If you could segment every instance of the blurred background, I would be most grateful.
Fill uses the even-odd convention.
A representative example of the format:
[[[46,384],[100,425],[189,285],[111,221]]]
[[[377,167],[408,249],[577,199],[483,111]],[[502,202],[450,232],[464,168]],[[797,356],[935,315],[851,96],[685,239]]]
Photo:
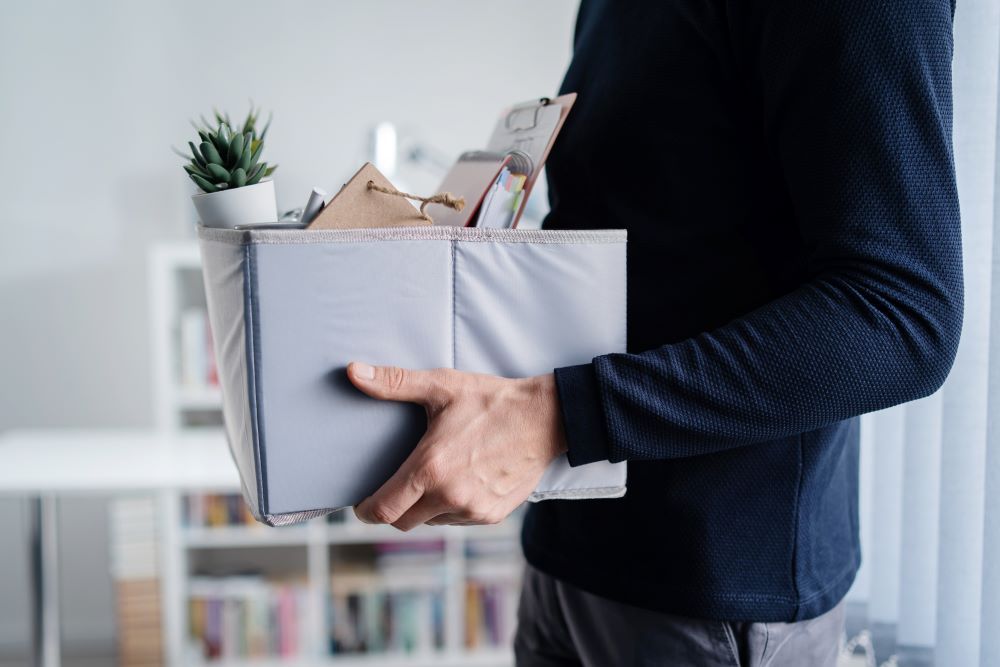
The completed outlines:
[[[246,664],[509,665],[520,563],[517,515],[496,528],[418,530],[405,535],[359,524],[343,514],[282,530],[250,525],[222,445],[220,400],[209,357],[190,184],[173,152],[193,135],[189,121],[218,108],[240,119],[252,102],[274,116],[264,157],[281,165],[275,175],[279,211],[301,206],[314,185],[333,193],[365,160],[374,160],[401,189],[429,193],[459,152],[483,146],[502,107],[556,91],[571,55],[574,0],[299,2],[240,1],[76,2],[32,1],[0,4],[0,213],[5,224],[0,259],[0,467],[36,470],[33,480],[0,476],[0,666],[43,664],[32,645],[44,646],[47,666]],[[1000,344],[991,333],[995,209],[997,74],[1000,0],[970,0],[958,6],[955,67],[955,142],[963,208],[968,294],[967,328],[956,370],[943,391],[925,401],[864,418],[861,519],[867,560],[850,597],[849,633],[858,666],[892,659],[909,665],[1000,665],[1000,471],[1000,438],[990,420],[1000,384]],[[81,452],[175,442],[220,451],[217,462],[173,488],[129,489],[130,457],[111,475],[72,476]],[[529,224],[538,224],[546,208],[543,188],[533,196]]]

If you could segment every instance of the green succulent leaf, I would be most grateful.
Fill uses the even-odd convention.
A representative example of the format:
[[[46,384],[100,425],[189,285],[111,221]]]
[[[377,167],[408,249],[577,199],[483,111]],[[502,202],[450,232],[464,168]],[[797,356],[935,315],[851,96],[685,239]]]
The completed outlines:
[[[252,143],[253,152],[251,158],[251,165],[257,164],[260,160],[263,149],[263,143],[257,140]]]
[[[190,176],[195,183],[206,193],[211,193],[218,192],[219,188],[218,188],[207,180],[195,174],[190,174]]]
[[[198,150],[194,143],[189,141],[188,144],[195,162],[200,166],[203,167],[208,163]]]
[[[266,168],[264,176],[266,177],[271,175],[278,167],[278,165],[273,165]]]
[[[273,113],[270,113],[267,121],[260,135],[261,143],[265,139],[271,124],[273,117]]]
[[[208,164],[221,164],[223,161],[216,147],[210,142],[206,141],[201,144],[200,147],[201,152]]]
[[[216,133],[210,135],[213,145],[215,146],[220,157],[220,163],[224,164],[227,156],[229,139],[223,135],[221,126]]]
[[[228,162],[230,167],[236,167],[241,159],[244,147],[244,138],[242,134],[234,134],[228,147]]]
[[[228,113],[223,113],[219,112],[216,108],[213,108],[213,113],[216,120],[216,124],[219,125],[225,124],[226,125],[231,125]]]
[[[255,166],[249,173],[246,184],[251,185],[257,184],[264,175],[264,171],[266,170],[266,163],[262,163]]]
[[[247,132],[243,137],[243,146],[241,154],[237,163],[237,166],[245,171],[248,171],[251,165],[252,149],[252,144],[251,133]]]
[[[231,177],[230,172],[220,165],[213,163],[208,163],[207,168],[211,175],[218,181],[229,182]]]
[[[229,183],[232,187],[241,187],[247,184],[247,173],[241,168],[237,168],[232,173]]]
[[[213,177],[205,171],[204,171],[192,163],[183,167],[188,174],[192,176],[196,175],[209,181],[213,180]]]

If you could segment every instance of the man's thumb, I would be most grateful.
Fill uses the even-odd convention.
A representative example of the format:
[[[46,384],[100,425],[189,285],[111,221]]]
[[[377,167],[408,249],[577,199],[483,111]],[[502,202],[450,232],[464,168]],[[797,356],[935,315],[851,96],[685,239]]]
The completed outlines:
[[[434,387],[430,377],[430,371],[412,370],[389,366],[374,366],[359,362],[351,362],[347,368],[348,377],[355,386],[369,396],[380,399],[426,404],[431,397]]]

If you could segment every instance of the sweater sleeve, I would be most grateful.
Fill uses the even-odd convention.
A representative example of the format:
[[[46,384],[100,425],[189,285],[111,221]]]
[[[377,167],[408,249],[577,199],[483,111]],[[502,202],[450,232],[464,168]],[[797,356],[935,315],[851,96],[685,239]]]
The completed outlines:
[[[695,456],[810,431],[841,420],[929,395],[943,383],[954,360],[961,328],[962,296],[960,222],[951,146],[952,7],[949,0],[777,0],[752,21],[752,35],[743,35],[742,61],[762,103],[766,141],[777,157],[805,250],[805,279],[795,290],[714,330],[640,354],[612,354],[595,358],[591,364],[555,370],[572,465],[599,460],[645,460]]]

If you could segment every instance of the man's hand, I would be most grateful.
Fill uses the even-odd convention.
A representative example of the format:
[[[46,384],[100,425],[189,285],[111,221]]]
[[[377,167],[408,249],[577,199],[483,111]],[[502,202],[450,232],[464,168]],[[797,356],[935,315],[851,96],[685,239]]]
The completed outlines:
[[[377,399],[412,402],[422,405],[428,413],[427,432],[401,467],[379,490],[355,507],[356,516],[365,523],[387,523],[405,532],[423,523],[465,525],[498,523],[509,514],[533,491],[549,463],[566,449],[554,377],[550,374],[524,379],[508,379],[447,369],[409,370],[392,367],[375,367],[355,362],[348,365],[348,376],[356,388]]]

